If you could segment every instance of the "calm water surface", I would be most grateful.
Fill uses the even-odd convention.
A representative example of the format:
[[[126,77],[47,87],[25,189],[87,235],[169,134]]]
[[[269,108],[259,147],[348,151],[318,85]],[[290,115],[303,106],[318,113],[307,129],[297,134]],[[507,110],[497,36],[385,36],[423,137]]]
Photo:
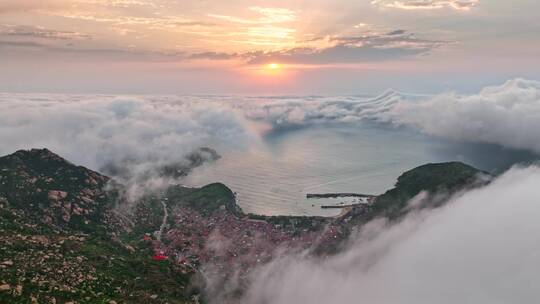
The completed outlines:
[[[245,151],[226,154],[217,162],[195,170],[186,181],[187,184],[199,186],[213,182],[222,182],[238,193],[238,203],[245,212],[272,215],[320,215],[331,216],[339,213],[340,209],[320,209],[321,205],[347,202],[343,199],[306,199],[306,193],[349,192],[379,194],[391,188],[400,174],[407,170],[426,163],[455,160],[459,157],[450,155],[440,156],[441,143],[426,136],[412,131],[392,128],[383,128],[366,124],[349,127],[313,127],[273,133],[265,137],[264,144]]]
[[[264,145],[248,150],[226,154],[217,162],[195,170],[186,181],[187,184],[198,186],[213,182],[223,182],[238,194],[239,204],[245,212],[272,215],[322,215],[331,216],[340,213],[339,209],[321,209],[320,205],[346,203],[347,199],[306,199],[306,193],[351,192],[371,194],[380,194],[392,187],[399,175],[406,170],[425,163],[449,160],[440,157],[434,152],[439,144],[425,136],[407,130],[389,129],[366,125],[351,127],[318,127],[274,133],[265,137]]]

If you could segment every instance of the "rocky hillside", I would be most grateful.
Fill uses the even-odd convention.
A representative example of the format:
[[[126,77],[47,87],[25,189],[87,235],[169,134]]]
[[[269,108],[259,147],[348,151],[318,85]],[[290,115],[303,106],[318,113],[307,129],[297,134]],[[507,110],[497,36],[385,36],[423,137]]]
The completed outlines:
[[[46,149],[34,149],[29,151],[18,151],[8,156],[0,158],[0,196],[12,206],[24,212],[25,216],[40,222],[57,228],[89,225],[99,220],[100,209],[106,205],[107,197],[104,190],[109,178],[98,173],[79,166],[74,165]]]
[[[124,229],[123,220],[137,226],[137,219],[127,219],[114,209],[118,196],[119,185],[114,185],[110,178],[83,167],[74,165],[46,149],[35,149],[27,151],[18,151],[10,155],[0,158],[0,303],[191,303],[196,292],[189,286],[190,274],[170,263],[153,260],[154,248],[151,242],[144,241],[142,231],[138,236],[130,229]],[[163,210],[158,202],[156,212],[146,212],[161,222]],[[139,209],[145,208],[141,202]]]

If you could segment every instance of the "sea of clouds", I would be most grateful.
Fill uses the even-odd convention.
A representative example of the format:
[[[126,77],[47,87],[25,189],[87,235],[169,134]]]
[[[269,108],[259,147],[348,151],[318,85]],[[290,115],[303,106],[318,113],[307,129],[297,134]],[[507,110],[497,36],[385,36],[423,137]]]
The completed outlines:
[[[540,168],[536,166],[525,168],[513,168],[485,187],[460,194],[449,201],[446,206],[438,209],[413,213],[397,224],[389,226],[384,220],[378,220],[366,225],[358,235],[352,237],[349,248],[334,256],[323,258],[311,257],[301,254],[284,255],[252,273],[250,289],[238,303],[253,304],[333,303],[337,304],[358,303],[396,304],[469,303],[536,303],[540,295],[536,283],[540,277],[540,238],[536,232],[540,230],[540,201]]]
[[[540,153],[540,133],[535,131],[540,130],[540,82],[514,78],[499,86],[492,86],[484,88],[475,94],[461,95],[454,92],[447,92],[432,96],[405,94],[390,90],[375,98],[346,97],[328,98],[307,98],[303,100],[286,99],[250,105],[245,109],[248,118],[270,122],[275,126],[304,125],[326,123],[351,123],[368,120],[380,123],[387,123],[397,126],[407,126],[415,128],[422,132],[440,137],[464,142],[496,144],[509,148],[527,150]]]
[[[106,173],[111,173],[109,169],[113,165],[116,169],[123,164],[127,166],[118,179],[130,186],[130,190],[135,196],[150,188],[157,188],[169,182],[166,178],[158,176],[158,168],[170,165],[181,165],[186,162],[185,156],[197,149],[209,145],[214,146],[218,149],[239,148],[247,146],[254,138],[244,119],[231,109],[218,106],[210,107],[206,104],[190,101],[170,103],[167,98],[144,98],[132,96],[45,95],[0,94],[0,154],[9,154],[19,149],[40,148],[47,148],[75,163]]]
[[[390,90],[376,97],[344,96],[327,97],[315,96],[248,97],[244,96],[129,96],[38,94],[0,94],[0,154],[7,154],[19,149],[46,147],[73,162],[107,173],[108,165],[127,164],[129,176],[138,177],[130,181],[140,181],[140,175],[146,175],[158,166],[182,163],[186,155],[201,147],[210,146],[221,152],[248,149],[261,143],[267,133],[277,130],[328,124],[357,124],[368,121],[398,128],[405,126],[435,136],[463,142],[496,144],[504,147],[540,153],[540,101],[540,82],[516,79],[497,86],[484,88],[476,94],[462,95],[450,92],[432,96],[403,94]],[[145,183],[164,183],[158,179],[144,179]]]
[[[528,150],[540,153],[540,132],[540,82],[520,79],[513,79],[500,86],[486,87],[476,94],[462,96],[455,93],[445,93],[414,103],[402,101],[395,106],[386,118],[394,122],[414,126],[429,134],[464,141],[496,144],[511,148]]]

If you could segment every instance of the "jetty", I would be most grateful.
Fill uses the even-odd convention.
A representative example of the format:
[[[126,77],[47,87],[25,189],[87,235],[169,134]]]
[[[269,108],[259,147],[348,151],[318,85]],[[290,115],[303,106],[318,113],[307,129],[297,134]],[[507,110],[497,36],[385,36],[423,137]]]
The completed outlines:
[[[362,205],[360,204],[351,204],[347,205],[324,205],[320,207],[323,209],[342,209],[344,208],[353,207],[357,205]]]
[[[375,197],[374,195],[355,193],[331,193],[313,194],[309,193],[305,195],[307,199],[329,198],[334,198],[351,197],[370,198]]]

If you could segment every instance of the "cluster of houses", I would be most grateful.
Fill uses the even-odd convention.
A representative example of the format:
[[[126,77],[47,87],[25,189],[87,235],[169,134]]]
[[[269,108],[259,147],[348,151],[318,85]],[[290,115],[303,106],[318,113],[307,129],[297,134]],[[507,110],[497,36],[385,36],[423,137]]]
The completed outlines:
[[[184,268],[186,272],[195,271],[202,266],[207,268],[210,264],[215,271],[226,274],[223,270],[236,268],[250,269],[256,265],[270,261],[278,250],[302,250],[315,247],[332,246],[342,235],[341,227],[330,225],[319,231],[309,231],[305,229],[297,229],[293,225],[286,227],[268,222],[264,220],[257,220],[246,217],[238,217],[225,210],[220,210],[209,216],[204,216],[192,209],[179,207],[173,212],[174,223],[173,228],[165,232],[161,238],[161,242],[156,241],[149,233],[143,238],[154,243],[155,253],[152,258],[157,261],[168,261],[173,262]]]

